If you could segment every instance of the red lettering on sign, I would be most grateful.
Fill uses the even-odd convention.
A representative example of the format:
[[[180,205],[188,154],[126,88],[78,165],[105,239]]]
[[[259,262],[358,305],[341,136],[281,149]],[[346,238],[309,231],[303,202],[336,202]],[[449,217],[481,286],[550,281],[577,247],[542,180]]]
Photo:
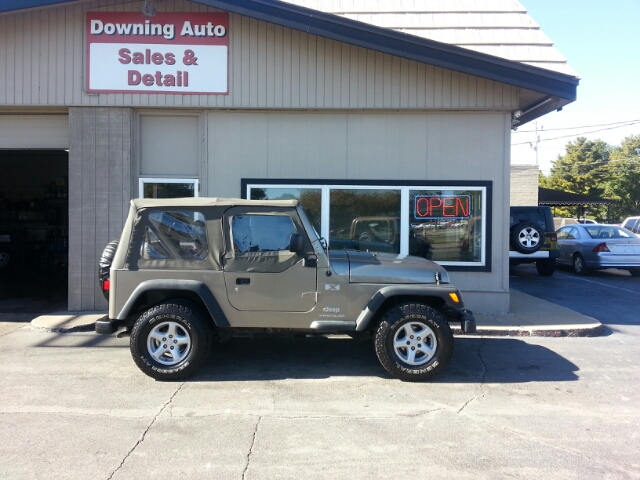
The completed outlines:
[[[471,199],[469,195],[430,195],[415,198],[415,209],[414,216],[419,219],[436,218],[468,218],[470,215],[471,203]]]

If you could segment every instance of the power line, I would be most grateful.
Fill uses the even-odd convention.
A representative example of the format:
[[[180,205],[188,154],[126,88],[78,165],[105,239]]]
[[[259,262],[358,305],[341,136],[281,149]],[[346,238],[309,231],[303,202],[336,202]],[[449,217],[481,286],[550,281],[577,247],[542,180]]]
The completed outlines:
[[[573,127],[553,128],[544,130],[542,129],[538,130],[544,132],[556,131],[567,130],[572,130],[584,128],[602,127],[606,127],[614,125],[626,126],[619,124],[635,123],[640,122],[640,119],[634,119],[636,120],[631,120],[615,122],[603,124],[588,125],[582,126]],[[536,130],[517,130],[513,133],[535,133]]]
[[[588,134],[609,130],[626,126],[631,126],[640,123],[640,120],[628,124],[615,126],[607,128],[605,128],[569,135],[565,135],[557,137],[537,140],[537,142],[542,142],[556,140],[564,138],[568,138],[577,137]],[[530,144],[534,143],[535,141],[531,142],[512,143],[511,146]]]

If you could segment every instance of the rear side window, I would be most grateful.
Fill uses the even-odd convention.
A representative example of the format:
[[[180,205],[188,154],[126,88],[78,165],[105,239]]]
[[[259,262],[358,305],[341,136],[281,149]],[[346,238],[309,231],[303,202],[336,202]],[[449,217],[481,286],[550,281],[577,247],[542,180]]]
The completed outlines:
[[[146,230],[141,249],[141,257],[145,259],[164,259],[179,258],[185,260],[204,260],[209,254],[204,215],[200,212],[185,210],[176,211],[154,211],[149,214],[149,225]]]
[[[543,212],[537,209],[533,209],[530,211],[512,211],[510,217],[510,225],[512,226],[525,221],[532,222],[540,227],[544,231],[553,231],[553,228],[547,228],[545,216]]]

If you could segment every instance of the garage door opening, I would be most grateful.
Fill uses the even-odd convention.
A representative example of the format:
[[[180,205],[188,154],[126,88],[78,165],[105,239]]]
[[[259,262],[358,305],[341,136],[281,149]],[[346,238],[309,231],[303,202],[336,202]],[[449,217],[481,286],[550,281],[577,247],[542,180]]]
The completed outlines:
[[[0,313],[44,313],[67,309],[68,277],[68,175],[69,169],[68,152],[64,150],[0,150]]]

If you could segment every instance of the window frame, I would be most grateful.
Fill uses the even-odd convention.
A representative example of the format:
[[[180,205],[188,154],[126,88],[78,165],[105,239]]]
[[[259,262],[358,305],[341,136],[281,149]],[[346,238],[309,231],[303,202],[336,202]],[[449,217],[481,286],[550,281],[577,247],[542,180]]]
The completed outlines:
[[[194,187],[194,198],[199,196],[199,187],[200,183],[198,178],[191,178],[159,177],[139,177],[139,185],[138,198],[153,198],[151,197],[144,197],[144,185],[147,183],[154,183],[177,184],[181,183],[186,184],[192,183]]]
[[[408,255],[409,249],[409,235],[410,213],[409,203],[410,191],[415,190],[476,190],[482,193],[481,213],[482,217],[482,236],[483,240],[480,262],[446,261],[434,261],[452,271],[474,271],[491,272],[492,232],[492,181],[479,181],[441,180],[435,181],[369,180],[299,179],[284,179],[242,178],[241,183],[241,195],[243,199],[251,198],[251,188],[314,189],[321,189],[321,213],[322,223],[320,236],[329,239],[330,199],[330,191],[337,189],[353,189],[362,190],[371,189],[400,190],[400,257]]]

